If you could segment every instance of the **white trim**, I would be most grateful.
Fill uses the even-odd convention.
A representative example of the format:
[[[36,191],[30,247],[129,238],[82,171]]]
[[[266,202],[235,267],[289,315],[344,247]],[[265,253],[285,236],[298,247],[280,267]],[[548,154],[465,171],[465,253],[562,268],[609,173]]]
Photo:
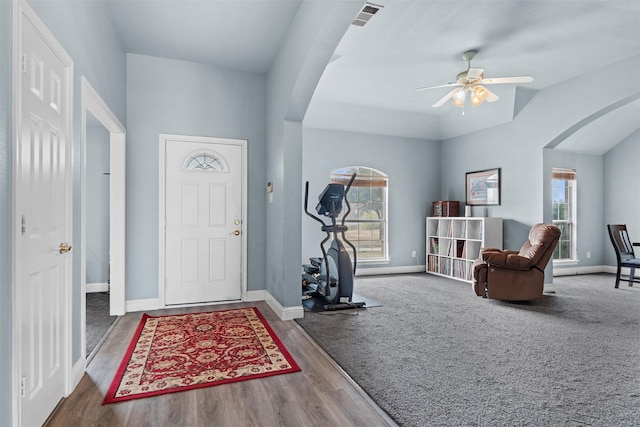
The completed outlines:
[[[177,140],[185,142],[205,143],[214,145],[218,144],[235,145],[241,147],[241,157],[242,169],[241,180],[242,194],[241,219],[243,225],[241,259],[241,294],[244,298],[247,294],[247,253],[248,217],[247,212],[248,190],[248,171],[247,148],[247,140],[168,134],[159,134],[159,216],[158,220],[159,230],[159,269],[158,273],[159,299],[160,308],[167,307],[165,297],[166,267],[165,263],[166,257],[165,247],[166,243],[165,227],[166,207],[166,144],[168,140]]]
[[[416,273],[421,273],[426,271],[426,265],[414,265],[410,266],[389,267],[369,268],[365,268],[357,269],[356,273],[356,277],[362,276],[379,275],[393,274]]]
[[[264,300],[267,304],[278,316],[283,321],[296,319],[297,318],[304,318],[304,310],[302,306],[283,307],[269,292],[265,291],[265,298]]]
[[[599,266],[571,267],[573,268],[557,268],[554,264],[553,273],[554,277],[585,274],[591,274],[605,272],[606,267],[601,265]],[[615,267],[613,267],[613,272],[615,275]]]
[[[110,315],[125,315],[125,274],[126,252],[126,177],[126,141],[125,128],[86,78],[81,76],[81,143],[80,147],[81,169],[81,180],[80,187],[81,199],[80,276],[82,293],[80,318],[81,332],[81,342],[80,347],[84,362],[89,355],[86,353],[86,293],[110,291],[109,300]],[[104,284],[86,284],[86,277],[86,221],[86,189],[87,113],[91,113],[110,134],[109,191],[109,243],[110,285]]]
[[[267,290],[256,290],[252,291],[247,291],[243,297],[243,301],[248,302],[250,302],[265,301],[267,292],[265,291]]]
[[[554,260],[552,261],[554,268],[556,267],[560,267],[560,268],[564,266],[578,265],[581,261],[577,259],[561,259],[559,260]]]
[[[254,290],[252,291],[247,291],[244,295],[243,301],[250,302],[265,301],[270,308],[276,313],[281,320],[291,320],[304,317],[304,310],[302,306],[284,307],[266,290]]]
[[[12,284],[12,345],[11,354],[12,376],[11,395],[12,425],[22,425],[22,407],[20,395],[20,374],[22,370],[22,312],[22,286],[19,273],[25,260],[15,254],[21,254],[20,223],[22,201],[20,160],[18,156],[18,147],[21,140],[22,78],[22,31],[23,19],[27,19],[32,23],[43,39],[65,66],[67,82],[67,102],[65,106],[67,118],[65,125],[70,169],[66,186],[71,190],[66,201],[71,208],[67,221],[69,241],[73,242],[73,217],[72,153],[74,144],[73,111],[74,64],[72,59],[31,7],[23,0],[12,0],[12,238]],[[63,395],[69,395],[75,386],[72,377],[72,296],[74,261],[70,255],[68,278],[64,288],[63,324],[62,329],[66,331],[61,344],[62,350],[62,362],[65,379]]]
[[[86,284],[86,289],[85,293],[92,293],[105,292],[109,291],[109,284],[107,283],[88,283],[90,284]]]
[[[160,300],[157,298],[150,299],[126,300],[126,312],[134,312],[161,309]]]
[[[86,288],[86,113],[90,112],[110,133],[110,277],[110,315],[125,315],[126,261],[126,130],[108,106],[83,75],[81,81],[81,186],[81,275],[82,287]],[[83,302],[82,313],[82,337],[86,328],[86,308]],[[84,338],[82,346],[84,349]]]
[[[616,274],[617,270],[617,266],[603,266],[603,272],[614,274]],[[626,267],[622,267],[621,272],[621,276],[627,275],[627,277],[630,273],[630,268]],[[636,277],[640,272],[636,271]]]

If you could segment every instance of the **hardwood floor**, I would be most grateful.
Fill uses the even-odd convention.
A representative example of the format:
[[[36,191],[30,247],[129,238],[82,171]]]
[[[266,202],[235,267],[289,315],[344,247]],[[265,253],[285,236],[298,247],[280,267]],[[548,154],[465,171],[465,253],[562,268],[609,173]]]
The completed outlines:
[[[320,349],[294,321],[281,321],[264,302],[164,310],[148,314],[169,314],[257,306],[301,368],[301,372],[280,375],[118,403],[102,405],[102,401],[125,351],[140,320],[142,313],[129,313],[122,317],[93,359],[75,391],[60,404],[47,422],[46,426],[155,426],[296,426],[395,426],[394,422]]]

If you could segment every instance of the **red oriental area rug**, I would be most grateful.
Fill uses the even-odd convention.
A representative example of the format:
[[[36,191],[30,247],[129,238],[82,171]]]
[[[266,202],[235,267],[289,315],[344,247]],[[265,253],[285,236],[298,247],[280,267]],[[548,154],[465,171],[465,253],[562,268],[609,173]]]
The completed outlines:
[[[163,316],[151,316],[144,314],[107,394],[104,400],[105,404],[245,380],[299,371],[298,366],[256,307],[231,310]]]

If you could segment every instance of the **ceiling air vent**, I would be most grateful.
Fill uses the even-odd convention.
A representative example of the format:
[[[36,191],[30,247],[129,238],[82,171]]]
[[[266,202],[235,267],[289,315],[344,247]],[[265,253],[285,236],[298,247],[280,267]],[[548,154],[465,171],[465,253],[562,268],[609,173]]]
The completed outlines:
[[[383,6],[377,5],[370,3],[366,3],[362,9],[355,18],[352,24],[355,25],[363,27]]]

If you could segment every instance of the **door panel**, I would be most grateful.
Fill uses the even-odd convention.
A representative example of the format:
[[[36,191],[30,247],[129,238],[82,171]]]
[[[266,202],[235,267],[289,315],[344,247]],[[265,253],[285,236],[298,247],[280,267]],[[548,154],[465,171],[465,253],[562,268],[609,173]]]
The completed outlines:
[[[238,300],[242,297],[242,175],[242,148],[236,144],[195,142],[186,140],[166,140],[165,187],[166,192],[165,269],[166,273],[165,300],[166,305]]]
[[[69,91],[71,63],[67,56],[63,62],[58,52],[52,50],[52,42],[44,40],[42,34],[30,18],[22,15],[21,49],[25,63],[22,70],[20,123],[21,127],[17,144],[17,211],[22,224],[17,243],[19,261],[17,265],[17,306],[21,335],[19,340],[18,359],[21,394],[19,417],[22,425],[41,425],[64,395],[69,366],[67,346],[69,338],[67,295],[71,287],[71,253],[60,253],[59,245],[71,243],[71,159],[69,145],[69,121],[70,102]]]

